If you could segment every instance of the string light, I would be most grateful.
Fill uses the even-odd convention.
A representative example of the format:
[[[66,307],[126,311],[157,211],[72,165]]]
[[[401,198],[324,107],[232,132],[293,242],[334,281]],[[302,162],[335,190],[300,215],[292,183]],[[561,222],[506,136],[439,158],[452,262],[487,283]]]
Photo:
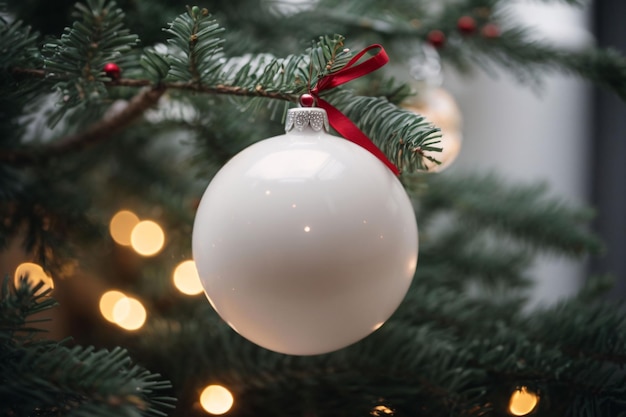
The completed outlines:
[[[54,283],[51,277],[47,275],[41,266],[37,264],[29,262],[19,264],[15,271],[14,278],[15,286],[18,287],[25,283],[21,280],[22,276],[27,278],[28,285],[32,287],[36,285],[40,282],[43,282],[43,286],[35,293],[36,295],[40,294],[49,289],[54,289]]]
[[[196,295],[202,292],[203,290],[194,260],[188,260],[180,263],[175,269],[173,275],[173,281],[176,288],[182,293],[188,295]]]
[[[117,303],[124,298],[126,298],[125,294],[119,291],[112,290],[106,292],[100,297],[99,306],[100,311],[103,317],[107,320],[111,322],[116,323],[113,313],[113,311]]]
[[[534,411],[539,401],[539,397],[535,393],[528,391],[526,387],[521,387],[514,391],[511,396],[509,404],[509,410],[510,414],[517,416],[524,416],[529,414]]]
[[[131,297],[124,297],[117,301],[114,306],[112,313],[114,321],[116,324],[126,330],[132,331],[141,328],[145,323],[147,316],[146,310],[140,301]]]
[[[393,415],[393,410],[388,407],[384,405],[379,405],[375,407],[374,407],[370,413],[372,415],[378,417],[384,416]]]
[[[141,255],[146,256],[152,256],[158,253],[164,245],[165,237],[163,230],[156,222],[149,220],[145,220],[136,224],[132,230],[130,239],[132,248]]]
[[[126,210],[120,210],[111,219],[109,226],[110,234],[114,241],[120,245],[127,246],[131,246],[131,233],[133,229],[140,221],[138,217],[133,212]]]
[[[200,403],[204,410],[211,414],[218,415],[224,414],[230,410],[235,400],[229,390],[222,386],[218,385],[208,385],[202,392],[200,396]]]

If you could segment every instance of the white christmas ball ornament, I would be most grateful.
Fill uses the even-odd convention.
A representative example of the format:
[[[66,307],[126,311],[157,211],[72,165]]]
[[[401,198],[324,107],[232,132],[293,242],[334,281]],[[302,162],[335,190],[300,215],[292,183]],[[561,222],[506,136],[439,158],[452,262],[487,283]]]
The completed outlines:
[[[358,341],[376,330],[391,316],[403,299],[413,278],[417,262],[418,236],[413,207],[399,180],[385,165],[369,152],[347,140],[327,134],[326,111],[318,108],[298,108],[289,110],[285,134],[261,141],[240,152],[219,171],[206,189],[197,211],[193,232],[193,255],[204,290],[212,306],[233,329],[249,340],[270,350],[293,355],[313,355],[337,350]]]

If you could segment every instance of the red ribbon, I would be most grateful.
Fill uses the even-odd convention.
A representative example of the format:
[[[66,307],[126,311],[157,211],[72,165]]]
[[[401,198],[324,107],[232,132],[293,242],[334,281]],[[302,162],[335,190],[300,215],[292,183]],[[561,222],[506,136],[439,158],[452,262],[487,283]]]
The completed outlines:
[[[325,109],[328,115],[330,125],[340,134],[345,138],[369,151],[385,164],[395,175],[399,175],[400,171],[370,139],[347,117],[331,104],[319,97],[321,91],[328,90],[357,78],[368,74],[384,66],[389,60],[388,56],[381,45],[375,44],[366,48],[353,57],[341,70],[326,76],[317,82],[316,86],[310,90],[310,94],[315,98],[319,107]],[[380,51],[366,60],[358,64],[357,63],[367,52],[378,47]]]

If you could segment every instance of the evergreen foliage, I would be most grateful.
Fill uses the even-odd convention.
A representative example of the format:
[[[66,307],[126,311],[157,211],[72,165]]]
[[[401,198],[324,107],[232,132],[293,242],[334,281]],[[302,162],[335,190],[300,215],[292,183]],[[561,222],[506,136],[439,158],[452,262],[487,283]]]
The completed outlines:
[[[47,120],[51,126],[55,126],[69,109],[79,106],[83,107],[83,117],[87,110],[99,107],[107,96],[107,91],[103,82],[110,79],[102,69],[106,63],[116,61],[123,66],[125,62],[123,54],[129,51],[137,42],[137,36],[130,33],[124,26],[124,14],[113,2],[107,3],[103,0],[90,0],[85,4],[77,3],[74,15],[76,19],[71,29],[67,28],[59,39],[47,42],[43,45],[44,67],[47,77],[54,79],[59,78],[53,88],[58,91],[61,99],[59,109]]]
[[[161,380],[160,376],[147,371],[132,363],[125,349],[116,348],[111,351],[76,346],[70,347],[68,342],[60,343],[38,339],[41,330],[37,325],[43,320],[32,317],[54,306],[55,302],[49,296],[50,290],[43,291],[41,282],[32,288],[23,276],[18,287],[13,286],[7,277],[3,281],[0,297],[0,339],[2,343],[0,347],[0,400],[2,415],[38,415],[43,416],[64,415],[87,416],[107,416],[113,414],[124,416],[156,416],[165,415],[164,410],[172,407],[172,398],[158,394],[171,386],[168,382]]]
[[[331,354],[299,358],[270,352],[245,341],[222,321],[203,298],[176,295],[170,285],[172,267],[188,256],[195,205],[210,177],[232,156],[251,143],[279,133],[284,112],[323,78],[340,70],[364,43],[383,43],[394,62],[408,61],[407,47],[420,52],[431,30],[441,30],[447,41],[438,51],[444,63],[462,71],[504,69],[532,87],[549,71],[561,71],[583,77],[626,98],[626,58],[612,50],[567,51],[528,38],[529,29],[508,18],[507,2],[495,0],[454,0],[441,7],[431,0],[347,1],[321,0],[287,10],[278,0],[212,1],[183,10],[176,1],[144,2],[89,0],[74,6],[56,1],[58,16],[32,13],[50,2],[9,0],[6,14],[0,18],[0,248],[7,250],[19,243],[23,252],[46,269],[60,285],[54,290],[73,319],[68,326],[76,342],[40,339],[42,324],[32,319],[54,305],[47,291],[5,278],[0,298],[0,414],[8,416],[204,415],[198,403],[199,391],[211,382],[226,385],[237,399],[229,415],[372,416],[505,416],[512,391],[523,386],[540,395],[535,416],[625,416],[626,320],[622,307],[605,302],[611,279],[592,276],[578,295],[546,308],[527,308],[534,259],[545,253],[582,259],[602,253],[602,244],[587,228],[592,212],[563,204],[540,185],[511,186],[490,175],[447,176],[424,173],[439,147],[440,131],[422,116],[401,108],[402,99],[419,92],[381,71],[321,94],[361,128],[402,171],[401,179],[414,203],[420,230],[420,258],[414,282],[404,302],[387,324],[363,341]],[[160,257],[143,261],[113,243],[104,231],[112,214],[124,207],[161,222],[169,240]],[[105,323],[97,310],[97,289],[117,288],[138,295],[148,307],[148,323],[132,334]],[[492,23],[501,29],[498,36],[461,34],[456,24],[462,15],[474,18],[479,28]],[[123,68],[120,80],[108,77],[102,67],[111,61]],[[74,11],[62,32],[58,26],[72,6]],[[560,0],[575,7],[585,4],[580,0]]]

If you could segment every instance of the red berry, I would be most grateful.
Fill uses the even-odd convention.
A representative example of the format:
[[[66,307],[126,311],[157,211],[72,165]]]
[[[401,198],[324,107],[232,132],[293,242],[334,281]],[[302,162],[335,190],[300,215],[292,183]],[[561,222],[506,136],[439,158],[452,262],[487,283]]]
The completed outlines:
[[[427,36],[427,40],[430,44],[436,48],[441,48],[445,44],[446,38],[445,34],[440,30],[436,29],[431,31],[430,31]]]
[[[107,76],[113,80],[115,80],[119,79],[121,75],[121,71],[120,67],[116,64],[111,62],[104,64],[103,70]]]
[[[467,35],[473,34],[476,30],[476,22],[474,18],[470,16],[463,16],[458,19],[457,24],[458,29],[462,34]]]
[[[482,27],[481,33],[483,37],[490,39],[498,38],[500,36],[501,32],[500,27],[497,25],[493,23],[489,23]]]
[[[300,100],[300,104],[304,107],[313,107],[315,102],[315,98],[310,94],[305,93],[301,95]]]

